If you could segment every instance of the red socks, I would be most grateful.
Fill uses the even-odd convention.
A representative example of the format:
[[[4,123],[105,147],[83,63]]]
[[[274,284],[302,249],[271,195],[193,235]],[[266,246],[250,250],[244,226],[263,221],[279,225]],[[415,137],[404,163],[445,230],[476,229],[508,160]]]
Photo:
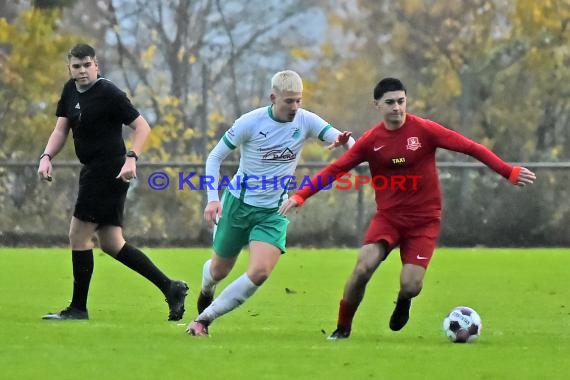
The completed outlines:
[[[339,309],[337,327],[345,329],[350,330],[352,325],[352,321],[359,305],[353,305],[343,299],[340,300]]]

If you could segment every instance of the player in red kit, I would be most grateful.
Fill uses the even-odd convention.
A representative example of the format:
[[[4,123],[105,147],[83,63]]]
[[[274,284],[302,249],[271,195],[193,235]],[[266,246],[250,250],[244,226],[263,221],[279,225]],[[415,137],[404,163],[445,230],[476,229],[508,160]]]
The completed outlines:
[[[433,254],[440,231],[441,217],[441,193],[435,157],[436,149],[443,148],[472,156],[492,169],[515,185],[522,186],[533,183],[536,175],[527,168],[509,165],[487,148],[435,122],[406,113],[406,89],[400,80],[393,78],[384,78],[374,88],[374,104],[384,118],[380,123],[364,133],[354,146],[336,161],[323,169],[311,179],[311,184],[300,189],[280,207],[279,212],[284,214],[293,207],[301,207],[305,200],[329,184],[332,179],[346,178],[347,172],[363,162],[369,162],[371,183],[375,190],[377,210],[369,225],[354,269],[345,286],[343,296],[340,302],[337,329],[328,337],[333,340],[349,338],[353,318],[364,296],[366,285],[380,264],[395,247],[399,246],[403,265],[400,275],[400,288],[389,325],[392,330],[397,331],[402,329],[408,321],[412,298],[420,294],[426,269]]]

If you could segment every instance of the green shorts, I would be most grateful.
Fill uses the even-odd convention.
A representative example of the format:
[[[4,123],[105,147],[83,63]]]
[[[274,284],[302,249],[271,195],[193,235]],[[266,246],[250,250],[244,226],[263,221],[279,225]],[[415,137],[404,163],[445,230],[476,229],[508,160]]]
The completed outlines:
[[[221,202],[222,210],[222,215],[214,231],[213,248],[216,254],[223,257],[233,257],[237,256],[245,245],[252,241],[261,241],[272,245],[280,249],[282,253],[286,253],[286,233],[289,220],[284,216],[277,213],[278,208],[265,208],[257,207],[246,204],[234,196],[230,193],[226,191],[223,195]]]

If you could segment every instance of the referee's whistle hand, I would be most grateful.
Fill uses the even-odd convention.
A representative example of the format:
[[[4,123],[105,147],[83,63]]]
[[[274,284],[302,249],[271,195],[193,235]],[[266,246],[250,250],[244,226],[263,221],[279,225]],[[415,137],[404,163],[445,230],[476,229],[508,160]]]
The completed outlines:
[[[52,181],[51,168],[52,170],[51,164],[49,160],[45,160],[45,163],[44,161],[40,162],[40,164],[37,172],[39,177],[42,181],[48,181],[48,182]]]
[[[124,182],[128,183],[132,179],[136,179],[136,172],[135,172],[132,170],[125,170],[124,166],[120,173],[116,176],[116,179],[120,179]]]

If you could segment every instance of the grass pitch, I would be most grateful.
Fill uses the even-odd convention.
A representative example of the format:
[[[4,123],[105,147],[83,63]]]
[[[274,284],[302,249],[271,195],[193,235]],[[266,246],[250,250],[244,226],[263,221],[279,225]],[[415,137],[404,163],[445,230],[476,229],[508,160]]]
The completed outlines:
[[[388,321],[397,291],[400,262],[396,252],[379,268],[368,287],[366,296],[356,316],[351,338],[346,341],[326,341],[326,337],[335,327],[338,304],[345,281],[355,262],[356,250],[337,249],[319,250],[292,249],[281,260],[267,283],[244,305],[216,321],[211,327],[211,338],[195,338],[184,334],[185,326],[195,315],[195,301],[200,282],[202,263],[211,255],[208,249],[150,249],[144,250],[168,275],[188,281],[191,291],[187,301],[184,323],[167,322],[167,306],[159,291],[137,274],[96,250],[95,267],[89,302],[90,321],[44,321],[39,318],[46,312],[60,310],[69,303],[72,283],[70,252],[66,249],[0,249],[0,375],[2,379],[293,379],[548,379],[568,379],[570,344],[570,289],[567,271],[570,266],[570,249],[438,249],[427,273],[423,292],[413,303],[410,323],[398,333],[389,330]],[[442,335],[441,324],[446,313],[456,305],[467,305],[478,311],[483,321],[482,337],[473,344],[452,344]],[[220,285],[219,290],[244,271],[248,255],[243,252],[234,273]]]

